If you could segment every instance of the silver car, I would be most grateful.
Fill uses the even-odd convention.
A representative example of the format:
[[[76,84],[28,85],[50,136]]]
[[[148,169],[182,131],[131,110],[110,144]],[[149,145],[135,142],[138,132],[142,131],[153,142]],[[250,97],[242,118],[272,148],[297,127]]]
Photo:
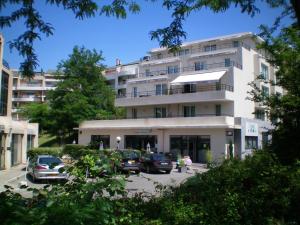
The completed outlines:
[[[29,160],[28,171],[28,175],[29,173],[32,177],[33,181],[36,181],[42,179],[67,179],[67,175],[66,171],[61,171],[64,166],[64,163],[58,158],[54,156],[48,155],[39,155]]]

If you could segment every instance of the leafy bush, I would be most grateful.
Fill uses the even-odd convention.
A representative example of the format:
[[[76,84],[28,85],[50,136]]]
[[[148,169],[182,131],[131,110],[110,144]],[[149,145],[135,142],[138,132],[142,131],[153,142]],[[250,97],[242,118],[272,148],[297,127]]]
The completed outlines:
[[[35,148],[30,150],[27,152],[27,156],[31,158],[37,155],[51,155],[59,157],[62,155],[62,149],[58,147],[38,147],[40,148]]]
[[[62,151],[62,153],[70,156],[75,159],[77,159],[84,155],[91,153],[91,152],[87,147],[83,145],[73,144],[68,144],[66,145],[65,145]]]

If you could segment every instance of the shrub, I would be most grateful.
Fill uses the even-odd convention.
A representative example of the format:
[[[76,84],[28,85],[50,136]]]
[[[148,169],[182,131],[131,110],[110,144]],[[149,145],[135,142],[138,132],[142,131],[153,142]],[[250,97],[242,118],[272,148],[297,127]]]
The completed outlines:
[[[31,158],[37,155],[51,155],[59,157],[62,156],[62,149],[58,147],[38,147],[40,148],[35,148],[30,150],[27,152],[27,156]]]
[[[76,159],[80,158],[80,156],[87,154],[86,147],[87,146],[75,144],[68,144],[66,145],[65,145],[62,151],[63,154],[69,155],[73,158]]]

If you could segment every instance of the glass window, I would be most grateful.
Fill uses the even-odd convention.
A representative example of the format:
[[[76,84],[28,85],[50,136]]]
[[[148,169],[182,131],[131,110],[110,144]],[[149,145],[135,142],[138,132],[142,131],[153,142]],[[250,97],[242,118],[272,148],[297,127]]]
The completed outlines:
[[[204,70],[205,68],[205,62],[195,62],[195,71]]]
[[[133,87],[132,91],[133,95],[133,97],[137,97],[137,87]]]
[[[7,111],[8,93],[8,89],[9,75],[3,71],[2,70],[1,79],[1,88],[0,95],[1,93],[0,100],[0,116],[5,116],[7,115]]]
[[[165,84],[157,84],[156,87],[156,95],[166,95],[167,93],[167,85]]]
[[[160,53],[157,54],[157,59],[162,59],[162,54]]]
[[[135,119],[137,118],[137,109],[136,108],[132,108],[132,118]]]
[[[208,46],[204,46],[204,50],[205,52],[214,51],[216,50],[216,45],[206,45]]]
[[[184,88],[183,93],[192,93],[196,92],[196,84],[186,84],[182,87]]]
[[[256,109],[255,113],[255,117],[256,119],[265,120],[265,111],[260,109]]]
[[[151,76],[150,69],[146,69],[145,72],[146,77]]]
[[[173,66],[168,66],[167,68],[168,74],[175,74],[179,72],[179,66],[177,65]]]
[[[225,67],[230,67],[231,65],[231,63],[230,58],[225,58]]]
[[[216,112],[216,116],[221,116],[221,106],[222,105],[218,104],[215,106]]]
[[[264,64],[262,62],[261,67],[261,76],[264,80],[268,80],[269,78],[269,72],[268,67]]]
[[[110,147],[110,135],[91,135],[91,144],[96,145],[94,146],[99,146],[100,149],[100,143],[104,144],[103,145],[103,149],[109,149]]]
[[[239,47],[239,41],[233,41],[233,47]]]
[[[155,109],[155,118],[166,118],[166,108],[164,107],[155,107],[154,111]]]
[[[269,97],[269,88],[265,86],[262,86],[262,93],[263,97]]]
[[[195,106],[184,106],[183,111],[184,109],[184,117],[195,117]]]
[[[246,136],[245,139],[245,149],[257,149],[258,147],[258,138],[254,136],[253,137],[251,136]]]

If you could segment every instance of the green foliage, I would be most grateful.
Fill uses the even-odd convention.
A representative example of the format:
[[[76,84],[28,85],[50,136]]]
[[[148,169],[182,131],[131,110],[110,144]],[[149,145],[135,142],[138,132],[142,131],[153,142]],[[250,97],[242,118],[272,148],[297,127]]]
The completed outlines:
[[[33,157],[37,155],[51,155],[59,157],[62,156],[62,149],[58,147],[38,147],[40,148],[35,148],[28,151],[27,153],[28,157],[32,158]]]
[[[106,83],[102,75],[103,66],[98,63],[103,59],[101,53],[97,53],[95,50],[91,51],[84,48],[74,47],[73,52],[69,57],[69,59],[61,62],[58,67],[58,71],[65,76],[58,76],[61,80],[58,84],[56,89],[49,92],[47,96],[50,105],[52,120],[55,122],[51,128],[51,132],[57,136],[57,131],[61,131],[63,137],[67,134],[73,134],[73,128],[78,126],[83,120],[96,119],[98,115],[104,112],[108,114],[114,114],[115,110],[114,105],[114,94],[111,88]]]
[[[252,157],[247,157],[244,161],[234,160],[225,161],[222,165],[209,170],[208,172],[194,176],[181,186],[165,193],[161,198],[152,198],[147,200],[147,202],[142,202],[139,196],[130,200],[128,208],[135,206],[138,210],[132,216],[142,224],[154,223],[167,225],[180,224],[226,224],[230,225],[239,224],[299,224],[300,220],[299,214],[300,206],[299,198],[300,190],[300,169],[299,165],[291,167],[284,166],[279,163],[274,155],[268,152],[263,151],[259,151]]]
[[[84,155],[85,149],[86,151],[86,146],[82,145],[72,144],[68,144],[64,146],[62,152],[63,154],[68,155],[75,159],[77,159]]]
[[[210,149],[206,149],[208,150],[205,150],[205,156],[208,169],[209,168],[213,167],[212,166],[213,160],[211,159],[213,159],[212,155],[212,151]]]
[[[30,119],[30,122],[35,123],[39,123],[39,132],[41,133],[49,130],[49,129],[52,125],[52,120],[50,120],[50,109],[48,105],[47,104],[39,103],[32,103],[28,104],[25,104],[20,110],[20,114],[25,118]]]

